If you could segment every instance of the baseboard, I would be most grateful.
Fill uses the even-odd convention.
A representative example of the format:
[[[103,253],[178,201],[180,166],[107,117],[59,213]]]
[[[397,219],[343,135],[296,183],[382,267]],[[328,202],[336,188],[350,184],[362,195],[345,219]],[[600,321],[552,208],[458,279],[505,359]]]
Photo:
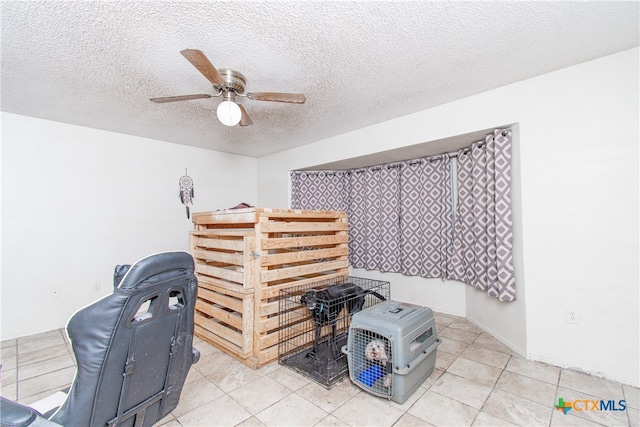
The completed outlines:
[[[519,355],[524,358],[528,358],[527,355],[526,350],[521,348],[508,340],[502,336],[498,333],[494,331],[482,324],[478,321],[469,316],[465,317],[472,323],[476,326],[480,328],[491,335],[503,344],[510,348]]]

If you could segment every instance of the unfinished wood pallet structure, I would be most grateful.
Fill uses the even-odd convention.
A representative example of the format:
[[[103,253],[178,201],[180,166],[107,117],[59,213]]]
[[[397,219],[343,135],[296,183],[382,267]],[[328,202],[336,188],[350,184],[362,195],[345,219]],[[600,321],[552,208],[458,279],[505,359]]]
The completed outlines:
[[[195,334],[231,355],[254,369],[278,359],[279,303],[281,290],[335,277],[348,275],[348,222],[345,212],[260,208],[256,207],[193,213],[194,230],[190,234],[190,244],[199,284],[195,315]]]

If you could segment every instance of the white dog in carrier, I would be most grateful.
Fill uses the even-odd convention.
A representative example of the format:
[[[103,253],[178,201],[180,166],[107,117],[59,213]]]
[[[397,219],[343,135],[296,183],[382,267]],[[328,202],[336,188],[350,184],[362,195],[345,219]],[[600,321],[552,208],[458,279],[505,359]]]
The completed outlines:
[[[432,374],[435,365],[436,351],[440,341],[437,337],[434,317],[431,308],[393,301],[386,301],[354,314],[349,330],[347,345],[342,349],[347,355],[350,377],[353,382],[361,388],[375,395],[387,398],[401,404],[405,402],[416,389]]]

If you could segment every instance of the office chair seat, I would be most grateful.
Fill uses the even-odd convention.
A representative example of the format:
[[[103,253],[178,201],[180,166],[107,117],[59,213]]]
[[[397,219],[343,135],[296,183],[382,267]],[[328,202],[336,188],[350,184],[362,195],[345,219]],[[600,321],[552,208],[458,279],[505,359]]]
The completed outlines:
[[[194,273],[194,260],[188,252],[177,251],[150,255],[131,265],[116,266],[114,274],[114,289],[112,293],[77,311],[70,319],[66,328],[77,362],[76,373],[69,392],[61,406],[47,417],[29,408],[2,398],[1,425],[62,425],[68,427],[107,426],[151,426],[176,408],[189,368],[199,360],[199,352],[192,347],[194,310],[197,293],[197,280]]]

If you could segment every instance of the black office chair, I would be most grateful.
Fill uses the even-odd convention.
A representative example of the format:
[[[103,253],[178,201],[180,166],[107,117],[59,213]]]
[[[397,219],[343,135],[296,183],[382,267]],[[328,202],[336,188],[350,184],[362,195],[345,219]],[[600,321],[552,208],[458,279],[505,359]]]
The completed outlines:
[[[67,330],[77,362],[76,374],[64,402],[56,409],[44,414],[4,398],[0,410],[0,424],[10,426],[62,425],[66,427],[109,426],[151,426],[172,411],[178,404],[183,385],[191,365],[197,362],[200,354],[192,346],[194,326],[194,310],[197,293],[197,280],[194,273],[194,260],[188,252],[166,252],[145,257],[131,266],[116,266],[113,292],[76,312],[67,323]]]

